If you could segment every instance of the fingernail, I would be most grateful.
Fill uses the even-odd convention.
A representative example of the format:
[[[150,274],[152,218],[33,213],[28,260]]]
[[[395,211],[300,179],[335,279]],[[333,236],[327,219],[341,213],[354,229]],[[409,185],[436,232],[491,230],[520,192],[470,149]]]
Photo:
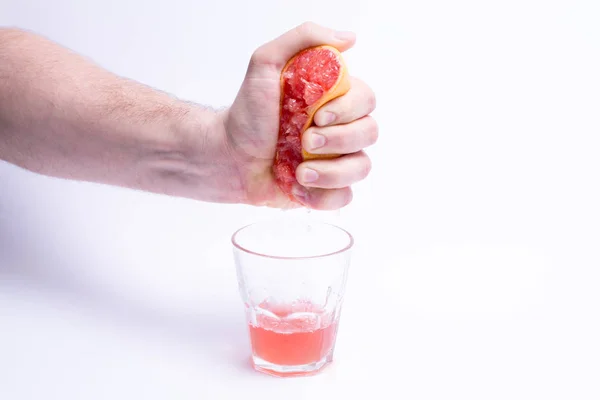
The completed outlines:
[[[324,146],[326,142],[326,138],[322,135],[320,134],[314,133],[309,136],[309,143],[310,149],[308,150],[312,150],[317,149]]]
[[[308,197],[308,191],[304,187],[297,185],[295,185],[292,189],[292,194],[300,203],[305,204],[307,203]]]
[[[336,40],[337,39],[342,41],[346,41],[353,40],[355,36],[356,35],[352,32],[348,31],[339,31],[335,33]]]
[[[316,181],[319,177],[319,174],[314,170],[309,168],[305,168],[301,173],[301,181],[308,183]]]
[[[329,112],[324,112],[318,116],[319,120],[320,121],[316,121],[319,126],[323,126],[328,125],[334,122],[336,118],[336,114]]]

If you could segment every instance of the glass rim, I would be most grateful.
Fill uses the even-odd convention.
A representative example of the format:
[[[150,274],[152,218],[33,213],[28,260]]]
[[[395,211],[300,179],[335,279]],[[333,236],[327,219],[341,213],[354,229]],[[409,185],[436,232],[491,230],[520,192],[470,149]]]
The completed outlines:
[[[350,250],[354,244],[354,237],[349,231],[335,224],[326,222],[315,222],[314,224],[329,226],[334,228],[344,233],[348,238],[348,243],[343,247],[341,249],[323,254],[312,255],[308,256],[279,256],[267,254],[251,250],[250,249],[239,244],[236,237],[244,230],[250,227],[271,222],[272,221],[259,221],[257,222],[250,223],[241,227],[234,232],[231,237],[231,244],[237,249],[248,254],[265,258],[285,260],[300,260],[324,258],[344,253]]]

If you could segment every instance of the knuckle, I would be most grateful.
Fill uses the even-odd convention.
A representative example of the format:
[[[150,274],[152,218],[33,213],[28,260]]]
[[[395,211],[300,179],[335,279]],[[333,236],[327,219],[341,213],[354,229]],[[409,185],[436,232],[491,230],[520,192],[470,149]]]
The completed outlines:
[[[353,152],[360,151],[364,146],[364,134],[361,130],[354,134],[344,134],[340,135],[340,140],[345,146],[349,152]]]
[[[326,138],[324,134],[320,131],[318,131],[314,128],[310,126],[301,136],[301,144],[303,148],[309,151],[317,151],[326,144],[319,141],[320,137],[319,136]]]
[[[316,28],[317,26],[314,22],[310,21],[306,21],[296,27],[296,32],[299,36],[304,37],[310,37]]]
[[[250,61],[250,66],[258,66],[263,65],[269,63],[269,60],[268,53],[265,49],[263,45],[255,50],[251,56]]]
[[[369,134],[369,144],[375,144],[377,141],[379,137],[379,127],[377,122],[371,117],[369,118],[370,122],[370,126],[368,130]]]
[[[355,128],[349,126],[347,127],[342,125],[342,126],[331,127],[330,129],[323,129],[327,138],[328,143],[335,151],[339,152],[348,153],[358,151],[357,146],[359,146],[361,141],[359,131]]]
[[[351,203],[353,199],[353,191],[350,189],[352,188],[347,188],[345,191],[343,206],[345,206]]]
[[[373,112],[376,108],[377,104],[377,101],[376,96],[373,90],[369,88],[368,91],[368,95],[366,96],[367,100],[368,113],[369,113]]]
[[[303,141],[306,137],[307,138],[314,134],[321,134],[323,133],[319,130],[318,132],[317,129],[313,126],[311,126],[307,128],[302,135],[301,134]]]
[[[362,168],[361,175],[361,176],[363,179],[367,177],[370,173],[372,169],[372,163],[369,157],[365,157]]]
[[[355,76],[350,76],[350,84],[351,88],[354,88],[359,87],[365,85],[363,81],[359,78]]]
[[[353,77],[352,86],[357,88],[361,92],[361,96],[367,108],[367,114],[369,114],[375,110],[377,105],[377,101],[375,93],[373,89],[365,82],[359,78]]]
[[[353,198],[353,192],[350,186],[347,186],[336,190],[335,201],[331,208],[334,209],[338,209],[344,207],[348,205],[352,202]]]

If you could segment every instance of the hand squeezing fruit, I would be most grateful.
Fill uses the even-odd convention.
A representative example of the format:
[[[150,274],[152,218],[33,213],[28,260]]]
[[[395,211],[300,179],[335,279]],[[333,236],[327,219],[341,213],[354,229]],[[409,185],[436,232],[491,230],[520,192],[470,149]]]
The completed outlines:
[[[338,154],[314,155],[307,152],[302,148],[302,134],[312,125],[314,115],[321,106],[337,97],[344,95],[350,88],[350,82],[348,72],[341,54],[336,48],[326,45],[322,45],[302,50],[290,59],[284,67],[281,74],[281,95],[279,133],[273,168],[276,181],[280,189],[294,201],[298,201],[292,194],[293,185],[298,185],[295,175],[296,169],[300,163],[309,159],[338,157]]]

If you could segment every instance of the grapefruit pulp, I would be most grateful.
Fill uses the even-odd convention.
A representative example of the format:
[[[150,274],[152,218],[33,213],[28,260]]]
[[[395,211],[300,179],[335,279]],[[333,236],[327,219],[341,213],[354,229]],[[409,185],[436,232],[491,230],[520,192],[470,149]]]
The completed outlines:
[[[286,64],[281,72],[280,87],[281,93],[279,131],[273,170],[276,181],[280,189],[293,201],[298,201],[292,194],[292,189],[297,183],[295,172],[299,164],[308,159],[318,159],[333,158],[340,155],[334,154],[317,155],[308,153],[304,150],[301,143],[303,133],[313,124],[313,118],[318,109],[328,102],[347,93],[350,88],[349,75],[344,61],[340,52],[334,47],[327,45],[322,45],[303,50],[292,57]]]

